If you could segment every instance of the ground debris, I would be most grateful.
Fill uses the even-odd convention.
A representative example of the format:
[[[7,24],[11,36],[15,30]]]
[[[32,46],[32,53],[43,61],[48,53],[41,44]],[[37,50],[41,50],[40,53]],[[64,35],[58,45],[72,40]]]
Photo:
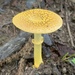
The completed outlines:
[[[21,58],[19,62],[19,64],[18,71],[16,75],[24,75],[24,71],[25,63],[25,59],[23,58]]]
[[[46,0],[46,2],[49,6],[54,3],[53,0]]]
[[[62,56],[66,54],[67,53],[69,53],[69,55],[74,54],[75,52],[71,47],[67,47],[67,46],[57,42],[55,42],[55,44],[54,48],[57,52],[58,50],[59,55]]]
[[[75,11],[73,15],[72,13],[72,22],[75,23]]]
[[[70,39],[72,47],[75,47],[73,37],[72,35],[70,26],[69,21],[70,14],[68,12],[68,0],[65,0],[65,16],[66,24],[68,32]]]
[[[45,7],[45,3],[44,0],[27,0],[25,4],[27,5],[25,6],[29,9],[36,8],[40,7],[38,8],[44,8]]]
[[[47,35],[49,34],[45,34],[43,35],[44,39],[44,43],[49,46],[51,46],[53,44],[53,40],[52,40],[51,36]]]
[[[3,66],[4,63],[11,63],[12,61],[19,60],[20,57],[24,57],[25,59],[32,58],[34,57],[31,55],[30,56],[30,52],[32,48],[33,47],[31,42],[29,41],[31,40],[29,40],[20,51],[15,53],[16,54],[12,54],[9,58],[8,56],[6,59],[0,61],[0,66]]]
[[[53,75],[61,75],[61,73],[58,69],[55,62],[51,60],[51,62],[53,69],[52,67],[53,71]]]
[[[0,48],[0,60],[3,60],[8,57],[12,54],[19,50],[20,50],[27,40],[30,34],[23,32],[21,32],[17,37],[12,39],[1,47]],[[22,34],[21,36],[19,35]],[[23,34],[24,34],[24,35],[23,36]]]
[[[51,52],[51,51],[49,47],[43,46],[43,52],[44,56],[48,58],[49,56],[50,58]]]
[[[0,8],[0,13],[3,13],[4,11],[4,10]]]

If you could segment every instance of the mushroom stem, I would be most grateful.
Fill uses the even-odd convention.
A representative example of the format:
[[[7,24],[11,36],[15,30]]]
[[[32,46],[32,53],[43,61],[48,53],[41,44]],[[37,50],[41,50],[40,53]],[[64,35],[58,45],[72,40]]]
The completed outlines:
[[[41,34],[34,34],[34,39],[32,41],[34,44],[34,67],[37,68],[39,67],[42,62],[43,64],[42,55],[42,48],[43,36],[42,38]]]

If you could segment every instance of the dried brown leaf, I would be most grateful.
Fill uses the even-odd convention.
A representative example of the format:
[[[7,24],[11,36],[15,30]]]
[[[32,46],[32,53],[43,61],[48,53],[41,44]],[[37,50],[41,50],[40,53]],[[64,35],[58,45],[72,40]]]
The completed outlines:
[[[58,51],[59,55],[60,53],[60,56],[66,55],[64,54],[69,53],[69,55],[74,54],[75,52],[71,47],[67,47],[66,45],[61,44],[57,42],[55,42],[55,50]]]

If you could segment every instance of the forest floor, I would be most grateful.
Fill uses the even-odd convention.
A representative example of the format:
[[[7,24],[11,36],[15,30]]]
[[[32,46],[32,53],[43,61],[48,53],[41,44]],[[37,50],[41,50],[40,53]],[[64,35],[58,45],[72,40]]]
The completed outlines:
[[[55,12],[61,16],[63,20],[63,26],[58,30],[57,31],[50,34],[49,35],[52,39],[53,43],[52,46],[46,45],[48,44],[43,43],[43,46],[45,46],[47,50],[48,48],[50,52],[48,58],[46,55],[48,54],[43,53],[43,58],[44,64],[41,64],[39,68],[37,69],[36,69],[32,67],[33,65],[33,59],[34,61],[33,57],[29,57],[26,59],[23,57],[21,57],[17,58],[16,55],[17,52],[12,55],[14,55],[16,59],[13,60],[13,59],[9,57],[9,58],[6,63],[2,64],[0,67],[0,75],[75,75],[75,63],[72,63],[71,60],[72,59],[75,57],[75,55],[73,55],[75,51],[75,45],[74,47],[75,41],[75,3],[74,3],[69,0],[46,0],[45,5],[41,8],[45,9],[47,9]],[[24,0],[19,0],[19,2],[16,0],[12,0],[14,1],[9,4],[5,5],[4,5],[2,9],[4,9],[0,11],[0,46],[2,46],[12,38],[17,36],[18,35],[20,30],[15,27],[12,23],[12,20],[13,16],[14,16],[20,12],[27,10],[29,9],[27,8],[25,3],[27,2]],[[30,51],[29,55],[33,54],[33,46],[31,42],[31,36],[30,38],[27,43],[26,43],[22,49],[23,51],[23,49],[27,49],[31,48]],[[21,51],[20,49],[19,53]],[[41,5],[39,6],[41,7]],[[68,56],[65,56],[66,55]]]

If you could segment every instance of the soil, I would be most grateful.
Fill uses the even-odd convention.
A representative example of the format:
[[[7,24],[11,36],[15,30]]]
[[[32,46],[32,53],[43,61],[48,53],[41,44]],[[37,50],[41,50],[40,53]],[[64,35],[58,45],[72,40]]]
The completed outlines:
[[[70,0],[45,0],[45,5],[41,8],[51,10],[55,12],[61,16],[63,20],[63,26],[58,30],[57,31],[50,34],[49,34],[52,38],[55,43],[56,41],[55,45],[49,46],[44,43],[43,42],[43,46],[48,47],[49,47],[50,55],[51,56],[47,57],[46,56],[43,52],[43,57],[44,63],[40,65],[41,66],[37,69],[36,69],[32,67],[33,65],[33,59],[34,61],[33,57],[29,57],[26,59],[23,57],[16,58],[16,60],[13,60],[11,57],[11,62],[4,63],[1,67],[0,65],[0,75],[75,75],[75,63],[74,65],[69,62],[66,62],[61,60],[63,56],[64,54],[65,56],[65,52],[63,55],[60,50],[55,50],[55,49],[57,45],[61,45],[61,46],[63,51],[64,48],[62,46],[63,44],[66,48],[65,49],[68,47],[75,51],[73,44],[75,44],[75,2],[73,2]],[[18,0],[14,0],[8,3],[9,4],[4,5],[2,9],[5,11],[0,11],[0,46],[2,46],[12,38],[18,35],[20,30],[15,27],[12,23],[12,17],[18,13],[29,9],[30,8],[27,8],[25,3],[27,2],[25,0],[21,0],[17,1]],[[33,54],[33,46],[29,54],[29,55]],[[66,25],[69,25],[70,29],[71,30],[68,30],[68,26]],[[40,6],[38,4],[37,7],[41,7],[41,3]],[[68,34],[70,33],[68,32],[71,32],[72,36]],[[26,47],[30,48],[30,45],[29,45]],[[39,2],[39,1],[40,0],[36,1]],[[65,17],[69,16],[68,17],[68,18]],[[12,54],[15,55],[15,54],[16,53]],[[69,51],[71,52],[70,49]],[[28,41],[27,43],[29,43]],[[26,44],[24,45],[26,46]],[[34,7],[35,9],[35,6]],[[67,51],[66,52],[67,54]]]

